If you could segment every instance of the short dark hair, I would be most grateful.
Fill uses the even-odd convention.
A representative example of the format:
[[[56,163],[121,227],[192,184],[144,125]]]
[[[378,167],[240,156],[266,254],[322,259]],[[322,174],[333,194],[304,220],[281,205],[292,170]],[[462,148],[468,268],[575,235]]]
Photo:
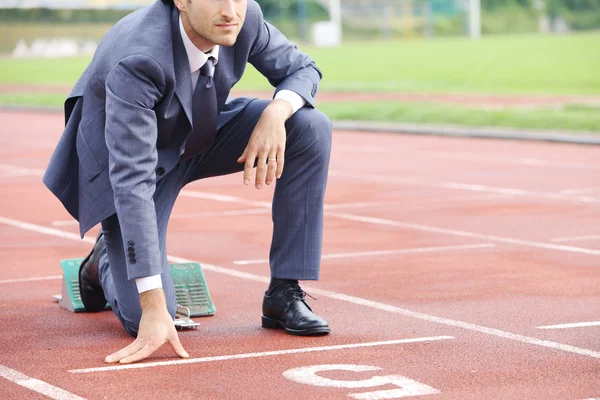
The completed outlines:
[[[164,4],[169,5],[174,5],[174,1],[172,0],[161,0]]]

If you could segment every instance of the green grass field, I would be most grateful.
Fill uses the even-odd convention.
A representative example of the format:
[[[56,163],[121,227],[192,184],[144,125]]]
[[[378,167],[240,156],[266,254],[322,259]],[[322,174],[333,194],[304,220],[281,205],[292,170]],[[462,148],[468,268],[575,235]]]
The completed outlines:
[[[300,47],[313,57],[324,74],[321,91],[386,91],[407,92],[563,95],[600,95],[600,33],[596,33],[545,36],[539,35],[523,35],[488,37],[475,41],[464,38],[418,39],[402,41],[347,43],[338,48],[314,48],[307,46]],[[430,104],[400,104],[388,102],[358,104],[354,103],[322,104],[321,108],[333,118],[391,120],[411,122],[454,123],[472,125],[507,126],[540,128],[600,130],[600,110],[588,107],[569,107],[560,110],[544,109],[526,112],[521,110],[475,110],[471,108]],[[0,84],[72,85],[89,62],[89,58],[33,60],[17,60],[5,58],[0,60]],[[52,95],[32,95],[4,93],[0,95],[0,103],[56,105],[62,103]],[[254,68],[250,68],[236,89],[267,89],[271,86]]]
[[[584,106],[568,106],[563,109],[543,108],[533,110],[521,109],[475,109],[471,107],[464,107],[429,103],[373,102],[365,103],[349,102],[347,103],[323,103],[318,107],[332,119],[341,120],[382,121],[413,123],[442,124],[449,124],[469,126],[490,126],[535,129],[577,131],[591,131],[600,133],[600,108]],[[55,94],[33,94],[29,93],[11,94],[0,94],[0,104],[47,107],[56,108],[62,107],[64,100],[64,96]]]

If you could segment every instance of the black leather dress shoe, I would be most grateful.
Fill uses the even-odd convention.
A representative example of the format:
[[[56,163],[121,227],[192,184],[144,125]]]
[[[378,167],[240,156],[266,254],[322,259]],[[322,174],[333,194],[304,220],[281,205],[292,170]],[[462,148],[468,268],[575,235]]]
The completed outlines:
[[[96,238],[96,242],[91,252],[82,262],[79,271],[79,286],[81,298],[86,311],[91,312],[98,312],[105,309],[107,302],[105,297],[99,280],[98,267],[100,255],[105,246],[104,238],[101,232]]]
[[[291,283],[276,287],[272,290],[265,293],[262,310],[262,327],[270,329],[284,329],[286,333],[303,336],[310,336],[325,335],[331,332],[327,321],[313,313],[305,300],[306,293],[300,287],[297,283],[291,284]]]

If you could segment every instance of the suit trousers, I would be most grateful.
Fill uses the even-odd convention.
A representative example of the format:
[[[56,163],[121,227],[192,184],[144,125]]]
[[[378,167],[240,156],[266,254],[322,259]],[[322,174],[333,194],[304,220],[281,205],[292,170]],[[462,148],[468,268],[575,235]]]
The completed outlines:
[[[325,115],[316,109],[305,107],[296,112],[286,123],[287,134],[284,172],[276,183],[272,206],[273,233],[270,251],[270,272],[272,277],[282,279],[315,280],[319,278],[323,230],[323,208],[331,146],[331,123]],[[243,171],[244,165],[237,163],[247,144],[255,126],[269,101],[255,99],[239,114],[219,130],[213,147],[207,152],[183,161],[157,182],[154,198],[158,228],[162,268],[161,278],[169,312],[173,317],[177,308],[173,282],[167,260],[166,237],[169,218],[179,192],[187,183],[205,178]],[[132,336],[137,336],[141,314],[139,296],[135,282],[127,278],[126,257],[118,218],[116,214],[102,222],[102,230],[105,236],[106,250],[100,257],[99,276],[106,298],[125,329]]]

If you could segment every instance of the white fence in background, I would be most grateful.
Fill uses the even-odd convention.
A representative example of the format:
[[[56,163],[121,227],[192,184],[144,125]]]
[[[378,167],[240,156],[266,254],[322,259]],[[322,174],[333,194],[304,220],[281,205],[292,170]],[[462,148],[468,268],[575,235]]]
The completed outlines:
[[[92,41],[78,42],[77,40],[65,38],[63,39],[41,39],[34,39],[29,46],[24,40],[20,40],[12,53],[12,58],[50,58],[71,57],[89,55],[93,55],[97,47],[96,43]]]
[[[70,9],[83,9],[94,8],[103,9],[107,8],[130,9],[136,9],[154,3],[156,0],[0,0],[0,8],[47,8]]]

